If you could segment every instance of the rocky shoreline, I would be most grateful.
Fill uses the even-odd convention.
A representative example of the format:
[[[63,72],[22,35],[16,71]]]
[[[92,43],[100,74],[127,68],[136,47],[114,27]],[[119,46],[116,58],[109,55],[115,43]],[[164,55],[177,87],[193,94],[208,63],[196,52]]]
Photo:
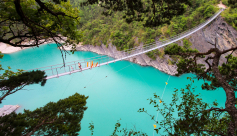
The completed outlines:
[[[23,49],[27,49],[25,48],[15,47],[8,45],[4,43],[0,43],[0,49],[1,53],[6,54],[8,54],[23,50]]]
[[[136,63],[142,66],[151,66],[161,71],[171,75],[175,75],[176,73],[177,66],[175,65],[170,65],[169,66],[168,61],[165,60],[169,58],[169,57],[165,55],[164,59],[162,59],[158,57],[157,58],[156,60],[153,60],[146,55],[144,54],[127,59],[125,59],[131,62]],[[124,55],[120,53],[122,52],[117,51],[116,47],[111,44],[107,45],[109,46],[107,48],[106,45],[103,44],[100,46],[86,45],[80,46],[75,49],[78,51],[89,51],[94,52],[98,54],[107,55],[111,57],[116,58],[124,57]],[[142,46],[142,45],[143,44],[139,45]]]
[[[3,43],[0,42],[0,52],[4,54],[9,54],[20,51],[26,49],[31,48],[33,47],[14,47],[10,45]],[[50,44],[48,43],[54,43],[54,40],[52,38],[48,38],[50,39],[47,39],[47,41],[43,42],[44,43],[40,45]],[[22,44],[30,45],[35,41],[30,41],[29,42],[25,42]],[[64,43],[64,41],[58,39],[59,44],[60,43]],[[39,40],[39,42],[41,42],[44,40]],[[62,37],[65,38],[67,37]]]
[[[19,47],[14,47],[10,45],[4,43],[0,43],[0,52],[4,54],[10,54],[16,52],[21,51],[25,49],[31,48],[33,47],[21,47],[23,48]],[[50,43],[54,43],[52,42],[45,42],[45,43],[41,45],[44,45]]]

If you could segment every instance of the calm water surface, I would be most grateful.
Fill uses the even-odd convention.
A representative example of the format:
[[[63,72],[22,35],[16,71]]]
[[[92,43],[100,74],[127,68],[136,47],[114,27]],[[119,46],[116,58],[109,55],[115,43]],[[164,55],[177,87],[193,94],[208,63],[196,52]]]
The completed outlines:
[[[156,115],[155,109],[150,105],[147,99],[153,97],[153,92],[161,96],[163,92],[165,85],[169,75],[163,73],[152,67],[145,67],[126,61],[121,61],[108,65],[78,73],[48,80],[44,88],[37,84],[25,87],[24,90],[19,91],[14,94],[7,97],[0,106],[7,105],[19,105],[22,107],[16,111],[21,112],[25,109],[33,110],[46,104],[51,101],[55,102],[59,100],[75,94],[76,92],[88,96],[87,105],[88,109],[86,110],[82,121],[80,135],[85,136],[91,135],[88,127],[90,122],[93,122],[95,126],[94,133],[95,136],[107,136],[112,134],[116,122],[121,119],[121,128],[135,128],[140,131],[146,132],[149,136],[153,134],[153,125],[154,123],[146,113],[139,113],[137,112],[139,108],[146,108],[150,114]],[[62,63],[62,59],[60,51],[56,47],[54,43],[49,45],[43,45],[38,48],[32,48],[11,54],[5,54],[1,62],[4,68],[11,66],[12,70],[21,69],[25,70],[40,67]],[[180,77],[170,77],[169,82],[164,93],[163,100],[168,103],[171,101],[172,94],[175,89],[185,88],[185,85],[190,82],[186,78],[194,75],[188,74]],[[202,97],[205,102],[212,102],[216,99],[221,106],[224,106],[225,94],[222,89],[215,91],[202,91],[200,86],[203,81],[195,81],[195,85],[198,86],[196,92],[202,94]],[[66,62],[98,56],[98,54],[90,52],[77,52],[73,55],[67,55]],[[157,119],[161,120],[160,115]]]

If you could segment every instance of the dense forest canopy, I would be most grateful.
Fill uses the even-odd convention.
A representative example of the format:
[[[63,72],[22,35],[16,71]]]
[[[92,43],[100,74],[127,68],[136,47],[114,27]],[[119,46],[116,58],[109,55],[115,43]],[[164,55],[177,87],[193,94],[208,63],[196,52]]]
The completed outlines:
[[[86,16],[81,15],[81,22],[80,29],[83,30],[85,35],[83,39],[83,44],[98,45],[104,44],[107,45],[111,43],[116,46],[118,50],[123,50],[131,48],[138,46],[141,42],[146,44],[151,43],[158,39],[161,40],[170,37],[194,27],[204,21],[218,10],[217,5],[221,0],[190,0],[191,5],[186,5],[184,14],[177,16],[173,17],[169,23],[163,23],[158,26],[154,27],[144,27],[145,21],[137,21],[135,20],[129,24],[125,21],[127,20],[122,17],[125,13],[114,10],[110,16],[104,16],[103,13],[105,9],[97,4],[80,7],[81,13],[87,13]],[[237,23],[235,18],[237,17],[237,8],[227,8],[222,15],[228,23],[237,29]],[[161,58],[164,54],[163,48],[159,51],[154,51],[146,54],[154,60],[158,54]],[[228,6],[232,6],[225,0],[222,2]],[[76,3],[74,0],[72,4],[80,5],[80,2]]]
[[[111,42],[116,46],[118,50],[122,50],[130,48],[137,46],[139,42],[148,43],[155,42],[155,38],[159,37],[161,39],[171,36],[175,35],[191,28],[202,22],[209,17],[215,13],[218,9],[212,6],[218,2],[208,1],[194,0],[192,6],[186,6],[186,12],[182,15],[174,17],[170,20],[170,25],[164,24],[152,28],[148,28],[143,26],[145,22],[139,21],[141,22],[134,21],[128,25],[125,20],[121,17],[123,13],[117,12],[110,16],[104,17],[106,16],[101,15],[103,11],[98,5],[91,5],[92,7],[90,9],[94,9],[99,12],[88,12],[89,9],[85,8],[88,13],[92,13],[87,15],[87,23],[80,28],[85,32],[85,36],[83,39],[83,44],[100,45],[102,41],[102,43],[106,45]],[[83,16],[82,19],[83,21]]]
[[[185,11],[185,9],[187,5],[191,5],[191,1],[189,0],[174,0],[176,1],[170,0],[164,0],[166,1],[160,0],[99,0],[101,1],[95,0],[87,0],[86,2],[82,2],[81,4],[82,6],[96,4],[101,7],[105,9],[102,13],[102,14],[106,16],[111,15],[115,12],[118,11],[122,13],[122,17],[126,20],[127,23],[131,23],[133,21],[145,21],[144,26],[147,27],[153,27],[161,25],[165,23],[169,24],[171,19],[175,16],[182,15]]]
[[[77,135],[81,129],[81,121],[83,117],[84,112],[87,108],[86,105],[86,101],[89,97],[75,93],[75,94],[64,99],[61,99],[56,102],[50,102],[43,107],[38,108],[32,111],[28,110],[23,111],[25,112],[16,114],[14,112],[6,116],[0,117],[1,126],[0,127],[0,136],[19,136],[42,135],[50,135],[54,136],[59,135]]]

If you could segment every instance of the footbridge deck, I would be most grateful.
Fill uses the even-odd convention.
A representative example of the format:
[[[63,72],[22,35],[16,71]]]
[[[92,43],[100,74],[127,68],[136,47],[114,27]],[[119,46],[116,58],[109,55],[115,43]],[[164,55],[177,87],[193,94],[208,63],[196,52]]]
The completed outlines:
[[[41,70],[46,72],[47,78],[45,79],[57,78],[61,76],[68,75],[86,70],[93,68],[98,67],[112,63],[130,58],[138,55],[143,54],[156,49],[163,47],[180,40],[191,35],[192,34],[203,28],[216,18],[218,16],[219,16],[224,9],[221,9],[211,17],[204,22],[195,27],[184,32],[169,38],[169,39],[162,41],[158,41],[153,43],[147,44],[141,47],[137,47],[127,50],[117,52],[119,53],[113,54],[114,58],[105,55],[81,60],[77,60],[72,62],[67,62],[63,67],[63,64],[52,65],[50,66],[38,68],[28,70],[26,71],[37,70]],[[78,66],[78,61],[81,65],[81,70]],[[92,62],[95,65],[91,66]]]

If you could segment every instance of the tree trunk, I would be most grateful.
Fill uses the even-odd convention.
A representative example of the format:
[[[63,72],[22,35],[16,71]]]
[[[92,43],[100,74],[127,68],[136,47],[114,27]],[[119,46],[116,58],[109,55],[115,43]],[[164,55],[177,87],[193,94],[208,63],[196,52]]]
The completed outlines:
[[[0,99],[0,103],[2,103],[2,101],[5,97],[9,95],[9,93],[13,90],[8,90],[6,94],[2,97]]]
[[[228,129],[228,136],[235,136],[237,128],[237,110],[235,106],[235,93],[233,88],[227,83],[225,79],[221,74],[218,68],[219,61],[221,54],[219,50],[220,49],[217,49],[213,61],[212,65],[213,67],[213,73],[216,78],[221,85],[225,91],[226,95],[226,99],[225,108],[229,114],[231,116],[232,120],[229,124]]]

